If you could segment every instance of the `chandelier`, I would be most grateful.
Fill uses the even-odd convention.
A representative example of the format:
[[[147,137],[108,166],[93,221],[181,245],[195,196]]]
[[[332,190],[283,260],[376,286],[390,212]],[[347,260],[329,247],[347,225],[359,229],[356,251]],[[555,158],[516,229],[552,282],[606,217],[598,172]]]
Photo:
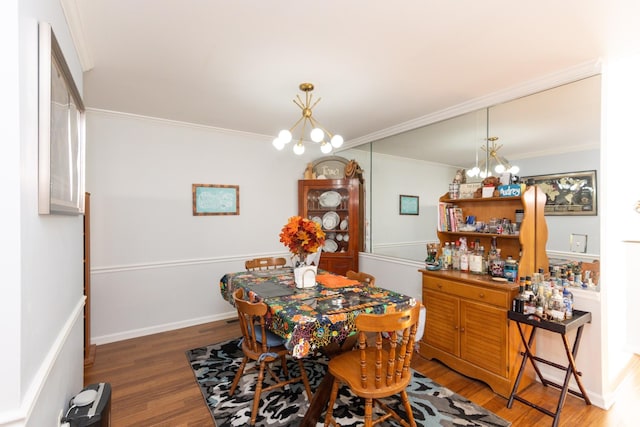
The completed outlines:
[[[492,169],[496,174],[509,173],[515,176],[521,169],[515,165],[511,165],[507,159],[499,155],[498,150],[503,146],[497,144],[498,137],[489,137],[486,144],[480,148],[485,152],[485,158],[479,164],[476,152],[476,165],[467,171],[467,175],[470,177],[476,177],[485,178],[492,175]]]
[[[320,148],[323,154],[331,153],[332,149],[341,147],[344,141],[342,136],[328,132],[312,115],[313,108],[320,102],[321,98],[312,103],[313,96],[311,93],[315,87],[310,83],[301,83],[298,88],[305,93],[305,98],[304,103],[298,93],[293,101],[301,110],[302,114],[296,123],[289,129],[281,130],[278,135],[273,141],[274,147],[279,150],[283,149],[285,145],[292,141],[294,131],[300,124],[299,135],[293,147],[294,154],[300,155],[304,153],[305,149],[303,141],[305,130],[309,127],[311,140],[316,143],[320,143]]]

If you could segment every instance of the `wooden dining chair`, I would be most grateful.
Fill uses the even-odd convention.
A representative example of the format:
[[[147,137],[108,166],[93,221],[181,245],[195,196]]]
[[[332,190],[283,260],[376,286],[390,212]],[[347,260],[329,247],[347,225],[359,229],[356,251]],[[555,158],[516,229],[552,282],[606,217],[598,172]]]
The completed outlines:
[[[289,352],[284,345],[284,339],[267,330],[265,324],[265,318],[268,308],[264,302],[250,302],[245,300],[243,288],[239,288],[234,293],[234,299],[238,314],[242,335],[242,343],[243,359],[234,378],[229,394],[233,395],[249,361],[256,362],[255,368],[259,370],[253,402],[250,426],[255,424],[262,393],[293,383],[302,381],[308,398],[311,402],[312,395],[310,385],[301,359],[296,359],[300,370],[300,376],[291,378],[286,363]],[[288,378],[282,379],[272,370],[272,363],[280,359],[282,373]],[[270,375],[265,380],[265,372]]]
[[[367,273],[361,272],[357,272],[350,270],[346,272],[346,277],[350,279],[357,280],[366,284],[370,286],[375,286],[375,278],[374,276]]]
[[[402,311],[383,314],[359,314],[355,321],[358,334],[358,345],[357,350],[342,353],[329,361],[329,371],[334,377],[330,400],[325,419],[325,426],[338,426],[332,412],[339,389],[343,383],[355,394],[365,400],[364,425],[370,427],[392,417],[403,426],[416,426],[406,389],[411,380],[412,375],[410,367],[421,304],[417,304],[413,307]],[[402,419],[396,411],[377,399],[391,396],[399,393],[407,416],[407,420]],[[373,421],[373,407],[374,403],[384,411],[385,414]],[[375,345],[367,345],[368,333],[375,333]]]
[[[286,266],[286,259],[280,257],[276,258],[272,257],[265,257],[263,258],[257,258],[245,261],[245,268],[250,271],[257,270],[263,270],[280,268]]]

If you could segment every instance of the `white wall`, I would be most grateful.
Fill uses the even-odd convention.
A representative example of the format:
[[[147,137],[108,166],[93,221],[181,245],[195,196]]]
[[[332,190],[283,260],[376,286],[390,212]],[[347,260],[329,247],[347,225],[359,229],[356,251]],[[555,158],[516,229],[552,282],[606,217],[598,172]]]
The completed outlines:
[[[245,259],[260,255],[287,255],[285,247],[279,241],[279,232],[289,217],[297,214],[297,180],[302,178],[306,163],[320,156],[320,152],[309,147],[305,156],[295,156],[289,148],[280,152],[274,149],[269,137],[227,131],[200,126],[101,111],[89,111],[87,123],[87,189],[92,195],[92,340],[98,344],[233,316],[232,307],[222,298],[218,289],[220,278],[226,273],[243,269]],[[240,185],[240,216],[192,216],[192,187],[193,183]]]
[[[83,387],[82,323],[83,294],[82,239],[82,216],[38,215],[38,137],[38,82],[37,78],[38,20],[50,22],[78,86],[82,90],[82,74],[59,2],[52,0],[8,0],[0,4],[0,39],[5,64],[0,77],[3,111],[0,120],[4,142],[0,165],[0,186],[3,196],[3,205],[0,214],[3,254],[0,264],[2,287],[0,301],[0,339],[4,347],[0,357],[0,426],[33,426],[56,425],[59,410],[65,409],[69,398]]]
[[[633,184],[640,156],[640,149],[635,138],[638,122],[637,107],[640,96],[640,83],[637,77],[640,70],[640,52],[635,55],[608,62],[603,70],[603,112],[602,169],[607,173],[603,173],[602,182],[605,192],[602,201],[602,237],[603,273],[609,286],[603,291],[603,305],[608,321],[603,327],[603,346],[605,369],[603,373],[605,383],[610,385],[608,391],[613,394],[616,379],[629,357],[632,344],[640,341],[640,333],[638,329],[637,269],[628,269],[629,256],[638,253],[625,241],[640,241],[640,218],[634,207],[640,198]]]
[[[0,377],[2,381],[0,388],[0,425],[6,420],[21,417],[18,413],[21,402],[20,357],[21,329],[15,325],[20,323],[21,304],[20,285],[20,175],[21,166],[20,161],[21,144],[20,137],[19,114],[15,106],[19,104],[19,39],[17,15],[18,0],[0,2],[0,47],[6,62],[5,66],[0,67],[0,91],[3,95],[4,102],[0,103],[0,128],[4,141],[2,154],[0,158],[0,190],[3,195],[3,207],[0,211],[0,234],[2,238],[3,255],[0,259],[0,299],[0,339],[5,349],[14,349],[18,351],[4,351],[0,356]]]

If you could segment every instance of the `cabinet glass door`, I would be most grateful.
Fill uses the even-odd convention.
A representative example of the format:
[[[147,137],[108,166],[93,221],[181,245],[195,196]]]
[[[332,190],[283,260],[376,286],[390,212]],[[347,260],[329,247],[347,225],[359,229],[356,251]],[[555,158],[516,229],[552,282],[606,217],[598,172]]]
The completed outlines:
[[[334,253],[345,252],[349,251],[351,239],[349,233],[349,216],[350,196],[348,188],[310,188],[307,193],[306,198],[307,213],[308,218],[320,224],[323,230],[326,234],[326,241],[322,252]]]

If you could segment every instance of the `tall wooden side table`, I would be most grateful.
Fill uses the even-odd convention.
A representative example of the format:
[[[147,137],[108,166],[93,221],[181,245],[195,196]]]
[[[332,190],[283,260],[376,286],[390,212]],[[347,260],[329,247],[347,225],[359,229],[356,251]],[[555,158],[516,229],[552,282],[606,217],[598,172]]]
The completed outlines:
[[[508,311],[508,318],[515,322],[525,348],[521,365],[506,407],[511,408],[515,399],[553,418],[552,427],[558,426],[560,414],[564,404],[567,392],[583,399],[587,405],[591,404],[581,380],[582,373],[578,371],[575,362],[584,325],[591,322],[591,313],[574,309],[572,318],[561,322],[544,320],[534,315],[517,313],[513,311]],[[543,386],[551,385],[561,390],[555,413],[525,399],[517,394],[519,385],[528,360],[530,361]],[[541,328],[559,334],[562,338],[569,365],[564,366],[534,355],[532,348],[537,330]],[[562,386],[544,378],[536,362],[542,363],[567,372]],[[572,348],[567,337],[567,333],[577,328],[576,336]],[[573,375],[580,391],[569,390],[569,381]],[[532,326],[530,334],[527,340],[522,325],[528,325]]]

